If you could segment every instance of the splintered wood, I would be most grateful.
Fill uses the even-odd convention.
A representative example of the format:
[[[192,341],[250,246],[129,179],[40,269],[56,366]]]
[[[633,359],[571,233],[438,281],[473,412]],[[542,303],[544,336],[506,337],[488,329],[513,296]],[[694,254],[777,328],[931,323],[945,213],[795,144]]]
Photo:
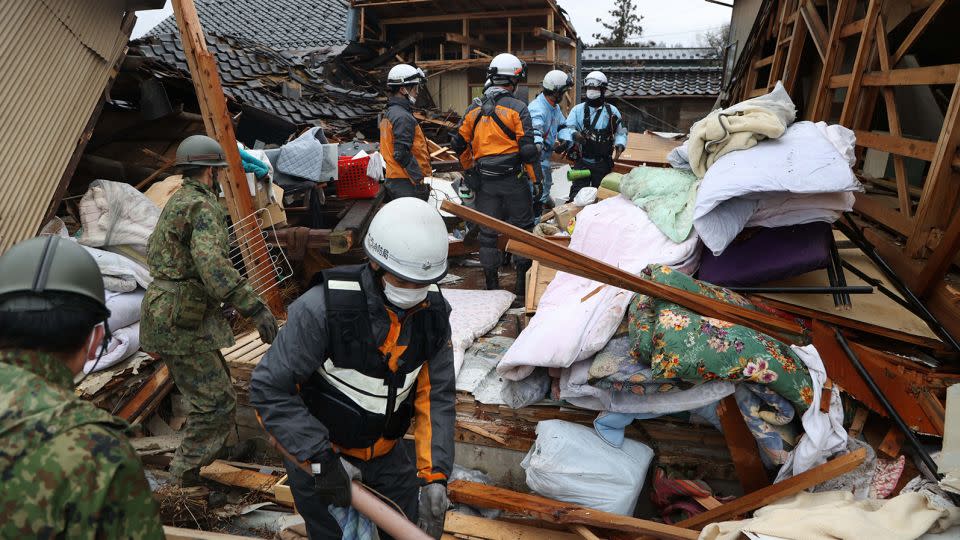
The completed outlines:
[[[200,468],[200,477],[222,484],[272,495],[274,491],[274,485],[278,483],[279,477],[257,471],[239,468],[218,459],[207,466]]]

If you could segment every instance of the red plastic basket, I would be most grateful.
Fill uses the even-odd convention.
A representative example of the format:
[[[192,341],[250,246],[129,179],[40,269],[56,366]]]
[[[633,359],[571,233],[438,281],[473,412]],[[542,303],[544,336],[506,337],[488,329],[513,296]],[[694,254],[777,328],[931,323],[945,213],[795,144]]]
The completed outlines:
[[[380,187],[378,182],[368,177],[366,173],[370,157],[354,159],[348,156],[340,156],[338,160],[338,179],[335,185],[338,199],[370,199],[376,196]]]

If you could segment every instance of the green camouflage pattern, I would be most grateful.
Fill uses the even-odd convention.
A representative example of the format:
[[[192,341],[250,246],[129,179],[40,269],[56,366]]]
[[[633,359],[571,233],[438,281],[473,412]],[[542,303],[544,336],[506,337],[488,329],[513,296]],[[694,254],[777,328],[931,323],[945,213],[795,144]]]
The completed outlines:
[[[165,356],[165,360],[177,386],[190,406],[184,431],[185,435],[168,470],[179,479],[185,472],[211,463],[224,445],[235,423],[236,396],[225,360],[218,350],[186,356]]]
[[[76,397],[72,390],[72,375],[61,361],[51,356],[29,351],[3,350],[0,354],[0,517],[0,538],[141,539],[164,539],[157,504],[152,497],[138,457],[123,434],[128,427],[125,422]]]
[[[144,350],[165,355],[184,355],[217,350],[234,344],[234,337],[229,324],[222,312],[221,303],[231,304],[245,316],[250,316],[263,307],[263,303],[229,259],[229,245],[226,212],[212,189],[189,177],[167,203],[148,242],[147,254],[151,275],[157,281],[149,286],[142,305],[140,333],[141,346]],[[189,296],[195,302],[207,305],[198,327],[189,329],[175,325],[178,300],[177,286],[194,285]]]

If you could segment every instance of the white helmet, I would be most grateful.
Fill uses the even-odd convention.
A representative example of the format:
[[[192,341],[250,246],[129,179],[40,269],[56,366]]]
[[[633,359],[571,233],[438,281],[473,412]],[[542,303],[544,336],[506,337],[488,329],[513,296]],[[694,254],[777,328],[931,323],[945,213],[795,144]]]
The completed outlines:
[[[378,264],[386,271],[404,280],[421,284],[435,283],[447,274],[448,238],[447,229],[437,209],[426,202],[412,197],[403,197],[385,204],[372,219],[364,241],[364,249],[369,258]]]
[[[584,87],[588,88],[593,87],[606,88],[608,83],[606,76],[602,72],[598,71],[593,71],[586,76],[584,80]]]
[[[507,53],[501,53],[494,57],[489,65],[487,72],[488,79],[494,84],[516,84],[518,80],[526,77],[526,64],[514,55]]]
[[[552,70],[545,75],[542,84],[544,90],[555,93],[562,93],[573,86],[573,80],[568,74],[560,70]]]
[[[422,83],[425,78],[424,72],[420,69],[407,64],[399,64],[390,69],[387,79],[387,86],[390,87],[413,85]]]

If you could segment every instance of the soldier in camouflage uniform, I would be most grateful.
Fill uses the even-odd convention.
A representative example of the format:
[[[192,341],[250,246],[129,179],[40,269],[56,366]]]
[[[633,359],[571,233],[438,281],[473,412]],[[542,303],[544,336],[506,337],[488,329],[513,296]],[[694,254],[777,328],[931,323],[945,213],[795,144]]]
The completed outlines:
[[[227,215],[217,198],[214,169],[226,166],[220,145],[209,137],[197,135],[186,138],[177,149],[177,162],[184,176],[183,186],[168,201],[148,242],[147,255],[153,281],[146,293],[142,306],[140,337],[144,350],[160,354],[167,363],[176,384],[190,405],[183,441],[172,461],[169,471],[184,485],[199,483],[199,467],[211,462],[224,447],[235,420],[236,397],[225,361],[219,350],[234,343],[234,336],[221,308],[222,303],[229,303],[245,316],[254,319],[263,342],[270,343],[277,332],[276,320],[242,275],[234,268],[229,258]]]
[[[109,314],[104,302],[102,276],[92,257],[72,241],[54,236],[22,241],[0,258],[0,538],[143,539],[164,539],[156,502],[152,497],[138,457],[124,435],[129,425],[73,395],[73,376],[81,372],[85,362],[104,350],[104,323]]]

